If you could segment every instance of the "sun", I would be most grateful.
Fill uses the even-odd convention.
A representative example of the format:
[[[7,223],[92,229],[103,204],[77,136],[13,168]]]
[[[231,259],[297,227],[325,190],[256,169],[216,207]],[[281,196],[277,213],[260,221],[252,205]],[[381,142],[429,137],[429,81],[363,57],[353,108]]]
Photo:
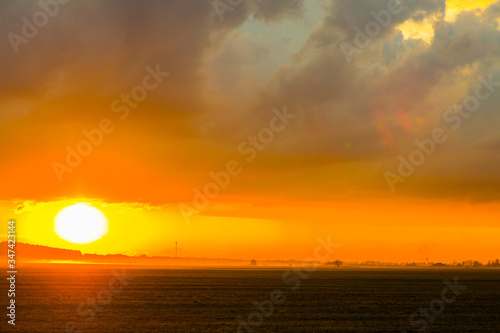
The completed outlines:
[[[98,209],[87,204],[79,203],[63,208],[56,216],[54,222],[54,231],[58,236],[67,241],[78,244],[86,244],[98,240],[108,233],[108,221],[105,215]]]

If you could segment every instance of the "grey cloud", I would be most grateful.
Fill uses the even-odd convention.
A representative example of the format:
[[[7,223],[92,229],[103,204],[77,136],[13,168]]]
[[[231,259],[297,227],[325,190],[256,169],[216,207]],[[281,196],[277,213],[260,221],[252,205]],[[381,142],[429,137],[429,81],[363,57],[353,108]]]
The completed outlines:
[[[304,12],[304,7],[303,0],[277,0],[273,1],[261,0],[255,0],[256,9],[253,15],[256,19],[261,19],[266,22],[270,22],[275,21],[281,19],[285,17],[293,18],[300,17]]]

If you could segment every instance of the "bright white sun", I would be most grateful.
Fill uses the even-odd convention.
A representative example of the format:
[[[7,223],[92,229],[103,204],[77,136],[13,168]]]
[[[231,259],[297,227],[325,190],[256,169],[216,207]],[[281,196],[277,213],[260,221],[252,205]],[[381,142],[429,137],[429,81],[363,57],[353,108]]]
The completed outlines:
[[[75,204],[62,209],[56,216],[54,222],[54,229],[57,235],[63,239],[73,243],[84,244],[95,241],[103,237],[108,231],[108,221],[105,215],[97,208],[84,204]]]

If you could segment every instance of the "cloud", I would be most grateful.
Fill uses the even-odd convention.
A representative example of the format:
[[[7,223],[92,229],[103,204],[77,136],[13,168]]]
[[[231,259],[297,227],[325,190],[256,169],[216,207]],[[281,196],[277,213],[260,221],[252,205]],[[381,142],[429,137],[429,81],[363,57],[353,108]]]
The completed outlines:
[[[31,211],[32,210],[36,208],[39,204],[39,203],[33,200],[24,200],[26,201],[19,202],[15,205],[17,205],[15,209],[15,214],[20,214]]]
[[[302,16],[304,13],[304,7],[303,0],[291,0],[293,1],[285,0],[268,1],[264,0],[255,0],[256,7],[255,11],[253,15],[256,19],[260,19],[266,22],[271,22],[279,20],[285,18],[296,18]]]
[[[23,190],[28,198],[71,196],[80,191],[115,201],[172,202],[190,196],[192,187],[206,182],[205,176],[235,153],[237,143],[267,125],[273,108],[286,106],[298,118],[261,156],[229,191],[240,194],[246,190],[288,192],[282,195],[301,195],[305,192],[329,193],[324,184],[332,184],[337,191],[365,188],[386,191],[377,181],[380,169],[409,148],[416,137],[424,135],[439,124],[441,112],[466,96],[476,86],[478,75],[487,75],[499,67],[500,33],[497,20],[500,2],[493,3],[483,11],[463,11],[452,21],[445,21],[446,1],[402,1],[402,10],[349,65],[338,44],[353,41],[357,27],[361,28],[374,19],[371,13],[387,9],[386,0],[326,1],[319,23],[307,30],[307,38],[290,57],[282,54],[278,42],[263,39],[247,24],[254,20],[272,30],[283,21],[303,22],[311,5],[309,1],[243,1],[220,20],[211,1],[91,1],[66,4],[16,55],[5,38],[0,53],[0,66],[3,76],[0,86],[0,125],[3,131],[0,147],[12,159],[0,165],[0,177],[11,185],[25,181],[34,186]],[[110,116],[110,103],[142,81],[145,67],[157,65],[171,74],[157,90],[153,91],[127,122],[118,123],[116,132],[62,184],[57,184],[49,165],[52,161],[64,159],[66,145],[75,145],[81,138],[81,131]],[[461,169],[462,182],[454,181],[457,187],[469,192],[480,191],[463,182],[474,174],[467,162],[455,163],[463,153],[456,149],[468,143],[485,149],[475,164],[492,165],[494,159],[488,152],[498,141],[499,134],[491,125],[498,115],[496,94],[482,106],[481,116],[471,118],[446,150],[446,160],[438,157],[430,163],[425,178],[442,177],[438,170]],[[6,15],[0,23],[0,33],[21,32],[23,15],[30,18],[38,8],[28,1],[1,2],[0,11]],[[434,36],[429,42],[405,36],[400,25],[409,21],[432,24]],[[265,172],[276,176],[275,182],[257,189],[257,181]],[[285,177],[296,174],[300,169],[306,176],[287,186]],[[448,182],[438,183],[444,196],[454,196],[446,189]],[[488,178],[497,182],[498,176],[488,170]],[[16,144],[9,141],[12,131],[17,134]],[[13,189],[12,197],[19,198],[21,190]],[[33,171],[32,165],[47,166]],[[421,187],[408,186],[418,193]],[[284,191],[279,186],[296,187]]]

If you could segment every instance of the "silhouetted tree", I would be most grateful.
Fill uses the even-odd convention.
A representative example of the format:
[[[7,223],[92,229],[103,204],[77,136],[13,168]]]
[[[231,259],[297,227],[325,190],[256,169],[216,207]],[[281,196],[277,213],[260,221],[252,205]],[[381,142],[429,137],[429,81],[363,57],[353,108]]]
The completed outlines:
[[[334,260],[336,261],[325,263],[328,265],[334,265],[338,267],[342,266],[343,264],[343,262],[339,260]]]

